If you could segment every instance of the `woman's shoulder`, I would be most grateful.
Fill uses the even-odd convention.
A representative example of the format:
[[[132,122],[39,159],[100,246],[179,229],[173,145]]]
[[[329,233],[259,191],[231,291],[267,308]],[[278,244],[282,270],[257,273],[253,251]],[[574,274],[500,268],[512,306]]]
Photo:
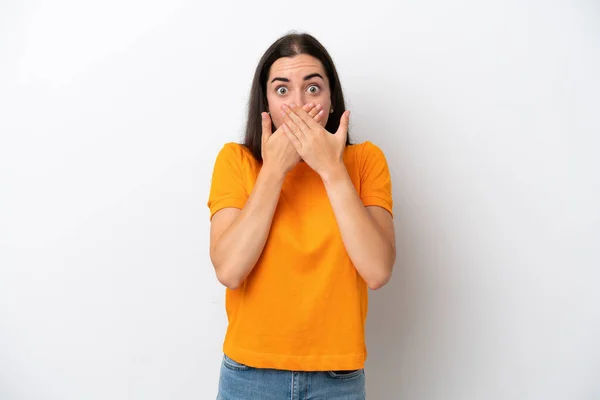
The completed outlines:
[[[228,142],[223,145],[218,154],[218,158],[223,158],[240,163],[245,164],[256,164],[257,161],[252,154],[249,148],[244,145],[240,143],[234,142]]]
[[[379,146],[372,142],[367,140],[360,143],[351,144],[347,146],[346,151],[352,157],[362,160],[368,159],[374,157],[384,157],[384,153]]]
[[[220,151],[222,153],[238,156],[244,156],[251,155],[251,153],[249,149],[244,145],[240,143],[236,142],[228,142],[224,143]]]

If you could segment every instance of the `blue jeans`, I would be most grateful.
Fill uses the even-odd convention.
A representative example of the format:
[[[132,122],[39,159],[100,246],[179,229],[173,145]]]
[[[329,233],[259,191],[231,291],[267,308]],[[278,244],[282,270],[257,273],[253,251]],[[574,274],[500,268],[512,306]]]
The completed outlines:
[[[239,363],[224,355],[221,368],[217,400],[365,400],[365,374],[364,369],[352,371],[303,372],[254,368]]]

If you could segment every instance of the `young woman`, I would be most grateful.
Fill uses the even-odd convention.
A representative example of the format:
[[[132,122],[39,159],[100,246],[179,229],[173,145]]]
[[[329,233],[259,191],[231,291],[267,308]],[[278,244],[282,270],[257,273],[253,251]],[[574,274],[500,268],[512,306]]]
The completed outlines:
[[[216,158],[208,204],[211,219],[210,254],[218,280],[226,287],[226,307],[229,323],[224,343],[218,399],[227,400],[339,399],[358,400],[365,398],[364,364],[367,356],[364,336],[369,289],[377,289],[389,281],[395,259],[395,238],[392,214],[392,187],[387,162],[381,150],[370,142],[351,144],[348,134],[349,117],[336,69],[328,52],[315,38],[307,34],[289,34],[274,42],[259,61],[252,84],[244,144],[226,143]]]

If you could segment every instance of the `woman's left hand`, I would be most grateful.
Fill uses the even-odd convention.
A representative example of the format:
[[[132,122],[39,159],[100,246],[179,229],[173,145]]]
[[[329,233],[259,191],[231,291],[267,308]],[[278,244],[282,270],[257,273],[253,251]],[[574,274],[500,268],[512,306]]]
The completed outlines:
[[[285,114],[284,121],[282,125],[284,131],[290,141],[302,159],[325,180],[344,166],[343,161],[343,154],[346,144],[350,111],[345,111],[341,118],[338,130],[333,134],[330,133],[322,126],[312,118],[299,106],[292,103],[289,107],[283,104],[282,109]]]

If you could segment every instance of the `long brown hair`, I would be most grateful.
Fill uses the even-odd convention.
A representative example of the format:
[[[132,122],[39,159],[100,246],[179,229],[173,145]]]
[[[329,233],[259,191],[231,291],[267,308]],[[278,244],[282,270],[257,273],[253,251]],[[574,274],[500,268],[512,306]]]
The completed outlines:
[[[345,110],[344,98],[338,74],[332,59],[328,52],[318,40],[309,34],[305,33],[290,33],[276,40],[266,51],[261,58],[257,66],[252,83],[248,108],[248,112],[245,135],[243,144],[249,149],[258,161],[262,161],[261,151],[262,137],[261,112],[268,111],[268,104],[266,94],[266,83],[271,66],[278,59],[284,57],[292,57],[302,54],[313,56],[321,61],[330,84],[331,106],[334,111],[329,117],[325,129],[330,132],[335,133],[339,127],[340,119]],[[345,145],[351,144],[349,134]]]

